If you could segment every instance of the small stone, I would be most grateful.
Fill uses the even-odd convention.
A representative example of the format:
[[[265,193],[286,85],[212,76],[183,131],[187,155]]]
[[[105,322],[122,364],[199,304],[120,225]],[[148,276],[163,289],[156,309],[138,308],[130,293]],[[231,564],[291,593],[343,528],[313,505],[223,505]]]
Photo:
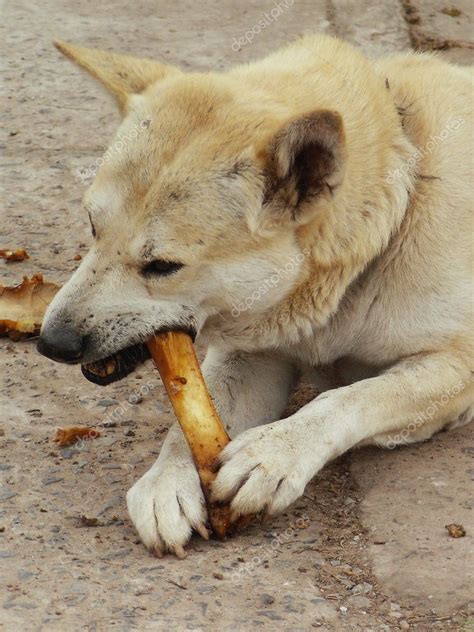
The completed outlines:
[[[350,606],[360,610],[366,610],[371,607],[372,604],[369,598],[363,595],[354,595],[349,598],[347,602]]]
[[[64,459],[70,459],[79,454],[79,450],[75,448],[67,448],[59,451],[60,456]]]
[[[130,437],[135,437],[136,435],[136,433],[132,430],[130,429],[125,432],[125,436]]]
[[[97,402],[97,406],[106,407],[108,407],[118,405],[118,400],[105,398],[106,399],[102,399]]]
[[[36,409],[30,409],[26,411],[29,414],[34,417],[42,417],[43,412],[39,409],[35,408]]]
[[[42,479],[42,484],[46,486],[49,485],[57,483],[63,481],[64,479],[60,477],[50,477],[52,478],[48,478]]]
[[[264,605],[269,605],[273,604],[275,600],[274,597],[268,594],[263,594],[262,597],[262,601]]]
[[[390,617],[398,619],[402,617],[403,616],[402,613],[395,611],[390,611],[388,614]]]
[[[17,495],[17,492],[9,491],[5,491],[7,492],[1,492],[0,495],[0,501],[11,499]]]
[[[360,594],[363,595],[372,593],[373,589],[373,587],[370,583],[364,582],[354,586],[351,591],[354,595]]]
[[[117,422],[115,421],[103,420],[99,425],[102,427],[106,428],[110,428],[117,427]]]
[[[342,614],[346,614],[348,609],[346,606],[340,606],[339,609]]]
[[[212,575],[215,579],[222,580],[224,579],[224,577],[222,573],[217,572],[213,572]]]
[[[270,610],[271,611],[257,611],[257,615],[265,617],[275,621],[280,620],[282,620],[282,617],[280,616],[275,612]]]
[[[410,627],[409,623],[405,620],[401,620],[399,623],[400,628],[403,630],[409,630],[410,628]]]

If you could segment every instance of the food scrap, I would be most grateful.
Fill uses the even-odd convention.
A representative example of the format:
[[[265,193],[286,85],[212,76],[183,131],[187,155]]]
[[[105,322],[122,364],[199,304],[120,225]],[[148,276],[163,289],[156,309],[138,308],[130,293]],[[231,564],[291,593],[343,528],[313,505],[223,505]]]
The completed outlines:
[[[8,250],[10,249],[0,249],[0,258],[6,259],[6,262],[13,262],[22,261],[29,258],[28,252],[24,249]]]
[[[466,534],[465,528],[462,525],[453,523],[445,526],[447,530],[450,537],[455,538],[460,538],[465,536]]]
[[[72,445],[80,439],[89,440],[95,439],[101,436],[101,433],[97,430],[93,428],[74,426],[75,427],[58,428],[54,441],[58,444],[59,447],[66,447]]]
[[[47,307],[60,288],[56,283],[45,282],[41,274],[36,274],[29,279],[25,276],[20,284],[13,286],[4,286],[0,284],[0,336],[9,336],[12,340],[16,341],[29,336],[37,335],[40,330],[43,317]]]

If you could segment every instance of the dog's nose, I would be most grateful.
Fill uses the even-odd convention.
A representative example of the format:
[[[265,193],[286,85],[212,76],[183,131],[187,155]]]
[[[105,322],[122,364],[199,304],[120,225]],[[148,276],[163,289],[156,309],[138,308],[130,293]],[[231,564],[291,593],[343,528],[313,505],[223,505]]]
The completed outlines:
[[[77,331],[70,327],[64,325],[49,326],[42,331],[37,345],[37,349],[39,353],[49,358],[58,362],[77,362],[81,358],[84,348],[84,339]]]

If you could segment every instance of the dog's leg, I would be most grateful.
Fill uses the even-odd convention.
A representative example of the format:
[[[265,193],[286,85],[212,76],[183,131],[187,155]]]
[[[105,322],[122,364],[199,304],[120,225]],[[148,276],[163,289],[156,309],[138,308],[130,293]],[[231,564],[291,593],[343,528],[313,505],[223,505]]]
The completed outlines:
[[[287,419],[248,430],[231,442],[222,453],[222,466],[213,486],[214,500],[229,501],[232,497],[232,507],[237,515],[266,510],[271,513],[282,511],[302,494],[307,483],[327,462],[354,446],[369,439],[379,440],[382,436],[399,435],[425,412],[430,411],[429,425],[424,430],[424,438],[466,413],[474,401],[474,392],[470,369],[465,360],[455,352],[423,354],[406,359],[381,375],[324,393]]]
[[[165,549],[173,550],[179,557],[184,555],[183,547],[189,539],[193,529],[207,538],[205,524],[207,517],[199,480],[189,450],[179,426],[175,424],[169,431],[157,460],[150,470],[136,482],[127,495],[127,505],[130,516],[144,544],[160,556]],[[294,370],[290,364],[269,355],[261,355],[221,353],[210,348],[202,367],[204,376],[219,413],[231,437],[256,424],[262,424],[280,417],[286,405],[295,379]]]

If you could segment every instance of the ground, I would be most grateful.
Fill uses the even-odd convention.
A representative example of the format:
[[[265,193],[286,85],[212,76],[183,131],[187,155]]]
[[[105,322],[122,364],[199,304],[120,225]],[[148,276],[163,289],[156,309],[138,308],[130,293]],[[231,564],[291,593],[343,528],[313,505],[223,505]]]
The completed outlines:
[[[79,369],[56,365],[36,354],[34,341],[14,343],[5,339],[0,342],[2,390],[0,432],[0,553],[2,572],[0,623],[6,631],[199,630],[249,631],[254,630],[467,630],[474,625],[470,614],[473,524],[469,485],[474,447],[470,427],[439,435],[426,444],[390,451],[367,449],[350,453],[323,470],[291,510],[226,542],[192,540],[187,560],[153,558],[139,543],[127,516],[124,497],[128,488],[154,461],[173,416],[155,371],[149,366],[120,383],[102,389],[83,380]],[[19,0],[3,7],[2,41],[5,135],[1,142],[3,198],[1,247],[27,247],[31,259],[21,263],[1,264],[2,282],[14,282],[39,271],[50,281],[65,282],[90,244],[88,223],[80,202],[85,187],[76,177],[77,169],[95,165],[118,120],[112,103],[91,80],[72,66],[50,45],[53,37],[158,58],[191,69],[221,68],[255,58],[304,32],[323,31],[347,38],[371,55],[409,48],[443,49],[441,54],[458,63],[473,63],[471,0],[283,0],[276,2],[201,0],[114,2],[44,0],[41,4]],[[73,448],[60,449],[52,442],[57,427],[79,424],[100,428],[102,437]],[[461,523],[467,532],[464,538],[451,539],[444,525]],[[251,28],[275,8],[263,30]]]

